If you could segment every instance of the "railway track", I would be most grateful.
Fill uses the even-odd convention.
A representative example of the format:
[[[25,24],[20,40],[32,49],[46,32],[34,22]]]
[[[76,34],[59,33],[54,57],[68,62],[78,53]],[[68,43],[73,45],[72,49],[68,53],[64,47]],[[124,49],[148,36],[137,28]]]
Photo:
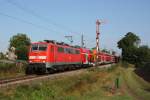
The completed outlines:
[[[12,78],[2,79],[0,81],[0,87],[9,86],[10,85],[17,84],[17,82],[24,80],[32,79],[38,77],[37,75],[27,75],[23,76],[20,76]]]
[[[23,76],[11,78],[6,79],[8,78],[4,79],[2,79],[0,80],[0,84],[4,84],[15,81],[22,80],[23,80],[36,77],[37,76],[32,75],[34,76]]]
[[[64,72],[52,74],[40,75],[27,75],[13,78],[5,79],[1,79],[0,82],[0,88],[7,87],[11,86],[25,83],[30,82],[37,80],[38,80],[53,79],[64,76],[65,75],[73,75],[81,73],[83,71],[88,70],[86,69],[79,69],[75,70],[67,71]],[[110,64],[108,65],[104,65],[100,66],[100,68],[109,67],[112,65]]]
[[[0,88],[9,87],[16,85],[24,84],[25,83],[29,83],[37,80],[38,81],[48,79],[53,79],[66,75],[73,75],[78,74],[84,70],[86,69],[80,69],[82,70],[79,69],[77,70],[73,70],[65,72],[57,73],[53,74],[39,75],[32,75],[28,76],[30,75],[17,77],[16,78],[4,79],[0,80]]]

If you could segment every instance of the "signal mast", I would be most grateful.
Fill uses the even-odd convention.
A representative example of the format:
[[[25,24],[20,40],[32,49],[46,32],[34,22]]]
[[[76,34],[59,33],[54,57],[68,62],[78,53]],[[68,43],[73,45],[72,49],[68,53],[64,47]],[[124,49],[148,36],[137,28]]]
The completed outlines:
[[[98,64],[98,59],[99,57],[98,56],[100,52],[99,43],[99,38],[100,32],[99,31],[99,27],[101,23],[98,19],[96,22],[96,64]]]

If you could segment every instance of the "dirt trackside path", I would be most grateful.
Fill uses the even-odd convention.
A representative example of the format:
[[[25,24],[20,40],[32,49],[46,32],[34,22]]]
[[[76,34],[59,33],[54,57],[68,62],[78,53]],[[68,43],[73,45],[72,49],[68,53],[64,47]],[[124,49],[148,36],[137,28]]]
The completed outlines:
[[[150,92],[145,90],[150,88],[150,83],[148,83],[134,73],[134,68],[128,67],[130,68],[124,69],[126,68],[120,68],[121,72],[122,72],[122,76],[124,81],[123,84],[125,88],[129,95],[135,98],[135,100],[150,100]]]

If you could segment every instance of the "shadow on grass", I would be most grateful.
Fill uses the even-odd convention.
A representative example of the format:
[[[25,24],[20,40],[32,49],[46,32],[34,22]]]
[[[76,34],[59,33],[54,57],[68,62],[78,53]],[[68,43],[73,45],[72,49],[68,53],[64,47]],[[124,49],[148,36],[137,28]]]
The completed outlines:
[[[149,82],[150,82],[150,63],[146,63],[143,67],[139,67],[134,70],[135,73],[146,81]]]

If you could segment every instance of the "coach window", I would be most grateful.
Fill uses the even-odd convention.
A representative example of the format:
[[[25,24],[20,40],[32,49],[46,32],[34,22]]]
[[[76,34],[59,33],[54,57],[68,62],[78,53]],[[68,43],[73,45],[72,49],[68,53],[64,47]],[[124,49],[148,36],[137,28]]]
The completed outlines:
[[[72,54],[75,54],[75,49],[72,49]]]
[[[75,50],[74,48],[73,53],[76,54],[76,49]]]
[[[80,54],[80,51],[78,50],[76,50],[76,54]]]
[[[73,54],[73,49],[70,48],[70,54]]]

